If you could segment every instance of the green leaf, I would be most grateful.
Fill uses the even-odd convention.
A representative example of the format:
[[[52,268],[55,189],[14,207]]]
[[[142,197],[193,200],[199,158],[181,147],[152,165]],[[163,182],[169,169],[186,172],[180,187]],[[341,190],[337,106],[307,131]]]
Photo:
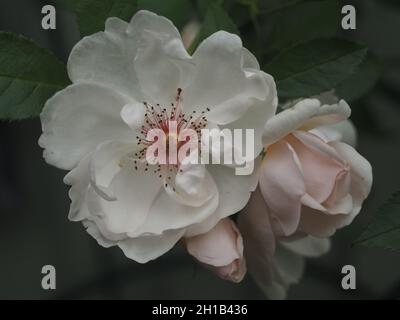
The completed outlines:
[[[277,57],[263,68],[274,77],[278,88],[278,93],[281,98],[294,98],[309,97],[330,90],[351,76],[359,65],[363,62],[367,52],[367,48],[357,44],[341,40],[334,40],[322,39],[305,43],[288,50]]]
[[[259,14],[259,0],[236,0],[238,3],[244,6],[248,7],[249,10],[254,14]]]
[[[187,22],[190,17],[190,13],[192,8],[192,4],[190,0],[170,0],[166,1],[154,0],[138,0],[138,10],[145,9],[166,17],[171,20],[179,29]]]
[[[207,13],[208,8],[213,4],[219,5],[219,6],[223,7],[224,1],[225,0],[196,0],[196,5],[202,17],[206,17],[205,16]]]
[[[39,115],[47,99],[55,93],[68,85],[69,81],[66,70],[65,65],[61,62],[50,52],[37,46],[34,42],[23,37],[13,34],[4,32],[0,32],[0,119],[8,119],[10,120],[23,119]]]
[[[371,247],[376,247],[394,250],[400,250],[400,191],[393,194],[388,201],[379,211],[372,222],[362,234],[354,243],[356,245],[361,245]]]
[[[76,10],[78,23],[81,35],[84,36],[89,35],[104,30],[105,22],[108,17],[118,17],[128,22],[137,10],[137,0],[77,0]]]
[[[223,30],[232,33],[239,34],[238,29],[232,20],[221,6],[213,2],[208,8],[203,25],[198,35],[191,46],[189,51],[193,53],[196,47],[205,39],[212,34],[220,30]]]
[[[336,35],[340,22],[340,8],[338,0],[325,0],[323,1],[292,2],[282,8],[264,16],[259,21],[265,21],[265,46],[268,52],[278,52],[300,43],[310,41],[319,38],[328,38]]]
[[[377,57],[369,53],[366,58],[357,69],[354,74],[350,76],[347,80],[343,82],[336,87],[336,93],[339,97],[344,99],[349,102],[354,101],[362,97],[366,94],[371,91],[377,82],[380,76],[381,70],[381,66],[380,62]]]

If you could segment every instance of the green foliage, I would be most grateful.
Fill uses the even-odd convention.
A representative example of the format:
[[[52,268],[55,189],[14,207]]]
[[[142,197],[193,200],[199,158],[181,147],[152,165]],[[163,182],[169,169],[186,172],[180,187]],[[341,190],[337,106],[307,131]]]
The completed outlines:
[[[399,192],[394,193],[388,201],[379,211],[372,222],[362,234],[353,244],[371,247],[376,247],[400,251],[400,190]]]
[[[254,22],[257,16],[260,12],[259,5],[259,0],[236,0],[238,4],[247,7],[250,17],[250,19]]]
[[[336,87],[336,93],[339,97],[344,99],[349,102],[354,101],[362,97],[372,90],[375,85],[380,77],[381,69],[381,65],[379,59],[370,53],[368,53],[366,58],[357,69],[354,74],[349,77],[348,79],[341,83]]]
[[[280,7],[266,14],[260,20],[264,21],[264,28],[266,32],[265,42],[266,52],[278,52],[302,42],[305,42],[320,38],[326,38],[335,36],[339,26],[340,16],[340,7],[337,0],[326,0],[322,1],[295,1],[289,2],[286,6]]]
[[[326,39],[320,39],[299,45],[284,52],[264,67],[264,70],[274,76],[278,89],[278,93],[281,98],[296,98],[313,96],[334,88],[343,81],[350,77],[365,58],[368,49],[363,46],[342,40]]]
[[[47,99],[57,91],[68,85],[69,81],[66,70],[65,65],[61,62],[50,52],[37,46],[34,42],[23,37],[13,34],[4,32],[0,32],[0,119],[6,119],[10,120],[23,119],[39,115]]]
[[[154,0],[138,0],[138,5],[137,3],[138,10],[145,9],[166,17],[173,21],[175,25],[179,28],[183,27],[184,23],[186,23],[190,17],[190,13],[192,8],[191,0],[170,0],[166,1]]]
[[[100,1],[96,0],[76,0],[77,2],[75,10],[77,14],[79,28],[82,36],[93,34],[93,33],[104,30],[104,26],[105,22],[108,17],[118,17],[126,21],[130,21],[130,20],[137,10],[145,9],[166,17],[173,21],[178,28],[182,27],[189,19],[192,6],[190,0],[170,0],[166,1],[154,0],[104,0]]]
[[[208,8],[203,25],[198,35],[194,41],[189,51],[193,52],[202,41],[209,36],[217,31],[222,30],[233,33],[240,34],[238,29],[232,20],[223,8],[219,5],[213,2]]]
[[[205,16],[209,7],[213,4],[218,5],[222,7],[225,1],[223,0],[196,0],[196,6],[199,12],[202,17],[206,17]]]
[[[89,35],[104,30],[105,21],[109,17],[118,17],[128,22],[137,10],[137,0],[101,0],[103,1],[95,0],[77,0],[76,11],[79,28],[81,35],[84,36]]]

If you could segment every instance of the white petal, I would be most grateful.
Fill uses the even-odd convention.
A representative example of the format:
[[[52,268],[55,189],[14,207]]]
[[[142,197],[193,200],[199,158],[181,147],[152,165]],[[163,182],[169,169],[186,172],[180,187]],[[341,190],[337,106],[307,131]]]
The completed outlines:
[[[175,179],[176,185],[186,192],[187,194],[192,195],[196,195],[200,193],[202,184],[205,178],[206,170],[204,165],[195,165],[188,164],[180,166],[180,170],[177,174]]]
[[[121,170],[123,163],[123,158],[129,154],[131,154],[137,150],[137,144],[131,141],[108,141],[99,145],[91,157],[90,166],[90,181],[94,189],[105,199],[110,201],[116,199],[110,187],[112,181],[116,175]]]
[[[117,242],[107,239],[101,232],[95,222],[88,220],[82,221],[84,226],[89,235],[90,235],[97,241],[99,245],[104,247],[107,248],[117,245]]]
[[[125,33],[127,31],[128,23],[116,17],[111,17],[107,19],[105,23],[105,31],[116,34],[120,34],[121,35]]]
[[[168,251],[181,239],[184,232],[183,230],[178,230],[168,231],[163,234],[156,236],[144,236],[137,238],[130,238],[125,235],[119,236],[120,235],[111,234],[102,228],[101,228],[101,223],[98,219],[96,222],[89,220],[83,222],[87,232],[98,242],[98,244],[106,248],[114,246],[119,246],[120,248],[128,258],[140,263],[144,263],[157,258]]]
[[[120,116],[120,112],[123,106],[130,102],[128,98],[119,94],[112,90],[98,85],[90,84],[79,84],[72,85],[59,92],[47,101],[41,116],[42,127],[43,133],[39,141],[40,146],[45,149],[44,156],[47,162],[59,168],[69,170],[76,166],[81,159],[87,154],[93,151],[99,143],[107,140],[134,139],[134,134],[131,129],[123,125]]]
[[[351,114],[351,110],[349,106],[346,101],[341,100],[336,104],[322,104],[316,115],[301,126],[306,129],[318,127],[326,125],[338,123],[343,121],[349,118]]]
[[[335,124],[322,126],[314,129],[310,131],[310,132],[315,134],[322,138],[326,142],[336,141],[340,141],[355,147],[357,143],[357,132],[355,126],[350,120],[346,120]]]
[[[263,72],[255,69],[245,69],[244,64],[254,67],[256,62],[243,49],[241,39],[235,35],[221,31],[215,33],[201,43],[192,57],[196,65],[196,72],[192,84],[187,88],[185,96],[185,111],[188,112],[210,108],[211,111],[207,113],[207,119],[217,124],[227,124],[236,120],[245,114],[246,111],[258,101],[270,101],[274,93],[274,86],[267,82]]]
[[[253,69],[260,70],[260,66],[258,62],[256,57],[246,48],[243,47],[242,50],[242,55],[243,63],[242,61],[243,68],[249,69]]]
[[[180,169],[175,178],[175,191],[169,184],[164,188],[172,199],[186,206],[198,207],[202,206],[212,199],[218,191],[214,181],[211,176],[207,173],[204,165],[192,165],[189,164],[185,165],[181,165]]]
[[[151,260],[154,260],[168,251],[180,240],[184,232],[183,230],[168,231],[163,234],[156,236],[144,236],[137,238],[132,238],[124,237],[120,239],[109,239],[104,235],[104,231],[99,228],[98,221],[97,223],[87,220],[83,222],[87,232],[98,242],[98,244],[106,248],[114,246],[119,246],[120,248],[128,258],[140,263],[146,263]]]
[[[156,103],[168,104],[174,101],[174,97],[178,88],[184,88],[191,78],[194,70],[194,65],[184,46],[179,32],[169,20],[148,11],[139,11],[132,19],[128,28],[128,34],[132,36],[139,44],[134,63],[134,67],[141,87],[146,99]]]
[[[263,140],[263,144],[265,148],[272,144],[276,142],[285,136],[301,127],[306,121],[314,116],[318,111],[320,107],[320,102],[316,99],[306,99],[301,101],[291,108],[285,110],[271,118],[267,121],[264,127]]]
[[[209,173],[206,173],[206,183],[210,188],[210,193],[212,196],[200,206],[185,205],[182,201],[178,201],[163,189],[158,195],[153,204],[145,222],[137,231],[128,234],[133,237],[144,234],[155,235],[161,234],[166,230],[179,229],[189,227],[197,224],[214,216],[219,202],[219,191],[216,187],[212,177]]]
[[[265,123],[271,118],[275,115],[277,102],[276,98],[277,96],[275,84],[273,78],[266,74],[264,74],[267,82],[268,82],[271,89],[270,100],[257,102],[252,106],[248,110],[244,115],[235,121],[221,128],[240,129],[244,130],[248,129],[254,129],[254,155],[258,156],[263,149],[262,138]],[[246,141],[247,140],[243,139],[243,150],[246,150]]]
[[[127,32],[131,35],[137,35],[141,34],[146,31],[150,31],[155,34],[159,33],[161,37],[166,38],[175,38],[180,39],[180,34],[178,30],[169,19],[146,10],[140,10],[133,16],[127,28]]]
[[[90,186],[89,165],[91,155],[87,155],[86,157],[79,162],[79,164],[64,177],[64,183],[71,186],[69,191],[69,195],[71,202],[68,218],[72,221],[80,221],[86,219],[90,216],[87,205],[87,198],[86,198],[89,186]]]
[[[144,106],[143,103],[131,103],[133,104],[128,104],[123,107],[121,111],[121,117],[122,119],[129,127],[137,132],[140,132],[141,127],[144,125],[145,121],[145,117],[146,111]]]
[[[84,38],[78,42],[72,50],[68,62],[68,71],[70,79],[75,83],[86,82],[97,83],[119,91],[124,94],[132,97],[138,101],[142,101],[142,96],[141,91],[133,63],[138,49],[139,44],[136,39],[129,35],[126,31],[128,24],[118,18],[109,18],[106,22],[105,32],[99,32]]]
[[[117,245],[119,242],[128,238],[126,233],[114,233],[108,229],[103,220],[97,216],[91,215],[81,222],[86,229],[86,230],[98,243],[100,245],[107,248]],[[89,198],[95,194],[91,185],[88,190],[88,201],[93,201]]]
[[[221,165],[208,165],[207,168],[217,185],[219,196],[219,202],[218,207],[213,215],[210,216],[197,225],[194,225],[187,229],[186,236],[190,237],[199,234],[204,233],[210,230],[222,219],[238,212],[244,208],[250,198],[251,192],[255,190],[257,183],[257,169],[256,167],[252,175],[244,176],[239,176],[235,175],[235,170]]]
[[[167,231],[161,235],[157,236],[143,236],[136,238],[129,238],[118,243],[118,246],[122,249],[124,253],[127,257],[140,263],[146,263],[157,258],[173,248],[173,247],[182,237],[184,233],[184,230],[174,230],[170,231]]]
[[[348,118],[351,112],[350,108],[346,102],[342,99],[338,104],[328,105],[321,105],[321,102],[317,99],[303,99],[291,108],[285,110],[269,120],[264,126],[263,144],[265,147],[270,145],[290,133],[298,129],[305,130],[310,130],[316,127],[340,122]]]
[[[105,226],[108,231],[114,233],[124,233],[133,232],[139,228],[145,221],[156,198],[161,188],[162,181],[154,174],[141,168],[135,171],[133,162],[126,161],[122,169],[116,174],[111,183],[110,188],[115,196],[116,200],[112,201],[107,201],[94,191],[88,193],[88,204],[91,214],[99,218]]]
[[[228,126],[222,129],[221,127],[213,124],[206,130],[210,130],[207,136],[203,132],[202,141],[202,145],[204,154],[209,163],[216,164],[220,164],[232,168],[237,168],[238,175],[242,175],[251,174],[254,167],[254,163],[257,157],[259,156],[261,149],[255,151],[255,136],[254,129],[234,128]],[[234,129],[238,129],[238,131],[233,131]]]

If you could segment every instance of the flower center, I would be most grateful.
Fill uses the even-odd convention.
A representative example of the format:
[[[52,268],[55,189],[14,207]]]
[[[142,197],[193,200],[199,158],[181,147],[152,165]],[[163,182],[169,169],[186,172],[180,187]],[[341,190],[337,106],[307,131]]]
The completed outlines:
[[[160,178],[166,178],[166,186],[171,183],[171,177],[176,175],[180,169],[181,159],[178,157],[180,149],[189,142],[193,143],[188,135],[182,142],[181,139],[182,134],[189,131],[195,133],[197,150],[200,151],[201,131],[207,126],[207,122],[206,112],[210,111],[209,108],[199,113],[194,110],[191,114],[187,114],[183,111],[182,106],[183,101],[182,94],[182,89],[178,87],[175,101],[168,108],[159,104],[153,105],[143,102],[146,111],[143,124],[140,130],[140,134],[136,137],[137,143],[141,148],[139,152],[135,153],[135,169],[138,170],[138,162],[144,163],[145,166],[144,171],[149,171],[149,164],[146,158],[148,149],[156,143],[159,143],[157,136],[153,139],[149,139],[149,134],[152,130],[157,131],[162,133],[162,142],[165,146],[166,162],[158,164],[154,172],[158,174]],[[172,149],[175,154],[171,154],[170,149]]]

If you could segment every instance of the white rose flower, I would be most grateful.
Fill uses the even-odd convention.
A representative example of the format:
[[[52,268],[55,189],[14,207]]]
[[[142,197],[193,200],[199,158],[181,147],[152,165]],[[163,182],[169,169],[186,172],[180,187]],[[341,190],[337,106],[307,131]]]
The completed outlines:
[[[157,125],[158,120],[167,114],[187,123],[196,118],[194,127],[221,128],[253,128],[256,136],[255,156],[262,150],[261,136],[264,123],[275,113],[277,104],[276,88],[272,77],[261,71],[255,57],[243,47],[239,36],[219,31],[202,42],[192,57],[185,49],[178,31],[169,20],[147,11],[139,11],[128,24],[117,18],[110,18],[106,21],[105,30],[84,38],[73,48],[68,63],[68,73],[73,84],[58,93],[47,102],[41,116],[43,133],[39,142],[44,149],[44,157],[49,164],[69,171],[64,182],[71,186],[69,195],[72,201],[69,218],[74,221],[82,221],[88,232],[104,247],[119,246],[127,257],[142,263],[156,258],[168,251],[183,237],[189,237],[209,231],[222,219],[241,210],[248,201],[256,182],[252,176],[236,176],[234,167],[221,165],[189,165],[182,170],[172,165],[150,166],[143,162],[143,141],[136,138]]]

